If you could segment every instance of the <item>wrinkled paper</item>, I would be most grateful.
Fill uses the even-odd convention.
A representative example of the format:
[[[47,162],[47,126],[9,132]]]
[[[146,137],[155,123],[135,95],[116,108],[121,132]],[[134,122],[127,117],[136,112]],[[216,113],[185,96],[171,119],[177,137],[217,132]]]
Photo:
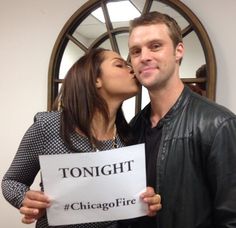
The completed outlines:
[[[132,218],[142,216],[147,214],[147,205],[140,200],[140,195],[146,188],[146,180],[145,153],[144,144],[124,147],[105,151],[84,153],[77,153],[54,155],[40,155],[40,163],[45,194],[49,196],[52,202],[50,207],[47,210],[47,216],[49,225],[62,225],[86,223],[118,220]]]

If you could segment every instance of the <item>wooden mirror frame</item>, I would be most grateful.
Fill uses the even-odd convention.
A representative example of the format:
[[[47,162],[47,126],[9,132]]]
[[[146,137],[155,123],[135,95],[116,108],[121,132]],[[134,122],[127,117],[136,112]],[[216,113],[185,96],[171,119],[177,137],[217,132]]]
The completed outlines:
[[[96,48],[107,39],[109,39],[113,50],[119,52],[117,42],[115,35],[130,31],[128,27],[123,27],[113,28],[106,5],[109,2],[113,2],[110,0],[90,0],[83,5],[71,16],[62,29],[54,45],[49,64],[48,79],[48,110],[51,110],[54,101],[58,93],[59,83],[60,85],[64,79],[59,79],[59,73],[62,57],[68,42],[71,41],[79,47],[85,52],[92,48]],[[216,61],[214,51],[209,37],[205,29],[200,21],[197,17],[185,4],[178,0],[157,0],[155,1],[163,3],[174,9],[184,17],[188,21],[189,25],[182,30],[183,38],[193,31],[195,31],[200,41],[205,57],[207,74],[205,78],[184,78],[182,79],[185,84],[200,83],[205,83],[206,89],[206,97],[212,100],[215,100],[216,81]],[[100,7],[101,7],[104,14],[107,32],[106,32],[101,35],[88,47],[85,46],[72,35],[76,29],[91,12]],[[146,0],[142,12],[143,13],[150,11],[152,5],[155,0]],[[135,113],[141,110],[141,93],[136,96]]]

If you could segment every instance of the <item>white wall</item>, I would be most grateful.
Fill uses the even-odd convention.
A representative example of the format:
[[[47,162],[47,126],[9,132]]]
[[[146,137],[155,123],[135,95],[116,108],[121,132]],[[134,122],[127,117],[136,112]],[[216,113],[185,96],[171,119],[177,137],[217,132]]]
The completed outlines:
[[[0,151],[1,155],[0,162],[0,180],[8,168],[23,135],[26,130],[32,122],[34,114],[41,110],[46,110],[47,106],[47,77],[49,61],[53,46],[59,33],[67,20],[86,0],[42,0],[38,1],[26,0],[0,0],[0,95],[1,99],[0,126]],[[27,226],[20,223],[21,216],[18,211],[7,203],[0,193],[0,227],[9,228],[34,227],[34,225]]]
[[[34,114],[39,111],[46,110],[47,102],[47,74],[50,56],[53,46],[60,31],[69,18],[86,0],[43,0],[39,1],[25,0],[18,1],[12,0],[0,0],[0,95],[1,101],[0,124],[0,151],[1,155],[0,162],[0,180],[9,166],[21,139],[26,130],[32,122]],[[236,113],[236,102],[233,100],[236,95],[235,87],[236,81],[235,75],[236,27],[233,22],[236,21],[236,0],[227,0],[227,4],[222,0],[182,0],[199,18],[207,30],[212,41],[216,56],[217,62],[217,89],[216,100]],[[6,228],[34,227],[34,225],[21,225],[20,218],[19,212],[8,204],[0,193],[0,226]]]
[[[236,106],[235,97],[236,93],[235,86],[236,81],[235,74],[235,63],[236,41],[235,43],[236,35],[236,28],[235,24],[236,16],[236,0],[226,0],[228,1],[220,0],[197,0],[199,1],[191,0],[182,0],[197,16],[205,27],[212,42],[215,52],[217,64],[217,76],[216,101],[219,103],[224,105],[229,108],[236,114]]]

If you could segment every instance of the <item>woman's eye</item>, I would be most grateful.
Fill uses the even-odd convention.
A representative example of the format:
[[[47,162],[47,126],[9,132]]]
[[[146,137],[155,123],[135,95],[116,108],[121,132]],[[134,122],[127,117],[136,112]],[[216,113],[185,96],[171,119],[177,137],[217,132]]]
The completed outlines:
[[[116,67],[122,68],[126,68],[128,64],[124,61],[125,62],[118,62],[116,63]]]

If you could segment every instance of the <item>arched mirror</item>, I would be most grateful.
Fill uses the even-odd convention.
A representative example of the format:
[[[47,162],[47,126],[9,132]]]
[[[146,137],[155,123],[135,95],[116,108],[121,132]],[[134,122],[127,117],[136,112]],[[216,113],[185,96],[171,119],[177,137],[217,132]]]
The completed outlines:
[[[90,0],[77,10],[65,24],[58,37],[53,49],[50,61],[48,87],[48,110],[50,110],[59,90],[66,73],[75,61],[91,48],[100,47],[111,49],[120,53],[123,58],[128,59],[128,38],[129,22],[132,18],[149,11],[157,11],[168,14],[176,19],[181,28],[184,39],[185,49],[185,55],[180,67],[181,78],[185,84],[189,85],[191,89],[213,100],[215,99],[216,76],[216,62],[214,52],[210,40],[206,31],[201,23],[194,13],[184,4],[178,0],[98,0]],[[133,117],[135,113],[145,106],[149,101],[146,89],[142,89],[141,93],[135,97],[124,102],[123,107],[126,116],[128,120]],[[117,15],[122,17],[116,17]]]

